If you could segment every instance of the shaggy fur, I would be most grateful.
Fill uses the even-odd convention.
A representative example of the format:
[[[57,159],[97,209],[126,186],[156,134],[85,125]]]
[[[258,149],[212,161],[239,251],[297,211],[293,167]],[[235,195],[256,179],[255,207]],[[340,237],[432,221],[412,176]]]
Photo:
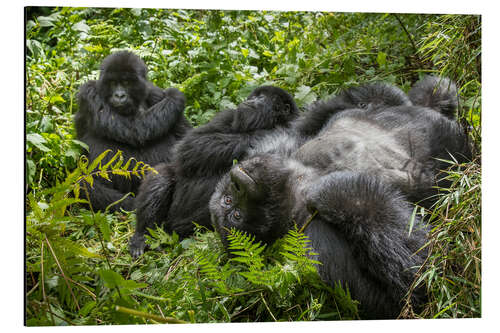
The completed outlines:
[[[305,230],[321,263],[317,269],[324,280],[332,285],[339,281],[350,290],[352,297],[359,300],[364,318],[397,318],[403,304],[402,300],[410,287],[417,269],[425,261],[426,250],[420,250],[426,242],[429,227],[416,215],[410,232],[410,223],[415,202],[426,198],[437,182],[437,173],[446,166],[435,158],[450,159],[450,153],[460,162],[471,157],[466,137],[456,121],[449,119],[435,109],[403,103],[398,106],[385,105],[366,109],[353,108],[341,110],[336,107],[341,104],[334,99],[324,103],[317,103],[296,125],[303,129],[310,125],[318,124],[319,132],[314,138],[310,138],[293,153],[279,154],[289,149],[279,149],[267,141],[288,142],[285,147],[290,147],[290,141],[301,142],[300,131],[294,134],[282,133],[286,138],[277,139],[272,134],[261,140],[262,149],[254,148],[255,154],[231,168],[218,184],[209,204],[212,222],[226,245],[227,230],[233,227],[254,234],[257,240],[270,243],[281,237],[296,223],[301,227],[316,214]],[[416,290],[412,295],[412,304],[417,308],[425,302],[425,290]],[[428,84],[418,83],[414,89],[428,91]],[[315,121],[330,113],[322,127]],[[349,90],[339,96],[343,101],[345,95],[354,95]],[[438,92],[438,96],[448,96],[446,92]],[[321,113],[321,117],[311,116],[315,112]],[[271,146],[271,153],[265,152]]]
[[[279,128],[287,128],[290,122],[298,116],[298,110],[291,96],[279,87],[263,86],[254,90],[247,99],[236,108],[221,111],[208,123],[193,130],[184,137],[176,147],[174,162],[156,167],[161,174],[148,176],[140,188],[137,200],[137,224],[135,233],[130,242],[130,249],[132,256],[136,257],[142,254],[145,248],[144,237],[145,232],[156,224],[161,225],[169,232],[174,231],[183,238],[193,233],[193,222],[203,226],[210,226],[210,217],[208,207],[208,202],[220,178],[231,168],[234,160],[244,160],[248,151],[262,136]]]
[[[373,83],[356,87],[341,91],[339,95],[326,101],[319,101],[310,105],[309,110],[315,110],[312,112],[308,112],[297,125],[297,130],[300,135],[309,137],[317,135],[318,133],[333,115],[339,112],[349,109],[373,110],[386,107],[406,105],[411,105],[412,103],[406,94],[400,89],[394,86],[384,83]]]
[[[90,146],[87,155],[90,161],[94,159],[107,149],[113,150],[103,162],[104,163],[120,149],[125,159],[133,158],[151,165],[170,160],[173,145],[192,127],[183,115],[185,100],[184,95],[176,89],[172,88],[165,90],[158,88],[146,79],[146,66],[140,58],[129,52],[124,51],[111,54],[103,61],[99,80],[86,82],[80,89],[78,94],[79,108],[74,120],[78,139]],[[129,192],[135,193],[138,189],[140,181],[136,176],[129,179],[119,176],[111,176],[111,182],[96,177],[93,187],[90,192],[90,201],[94,209],[103,210],[110,204],[120,199]],[[133,197],[129,196],[118,205],[112,206],[110,210],[117,210],[121,207],[126,210],[134,209]]]

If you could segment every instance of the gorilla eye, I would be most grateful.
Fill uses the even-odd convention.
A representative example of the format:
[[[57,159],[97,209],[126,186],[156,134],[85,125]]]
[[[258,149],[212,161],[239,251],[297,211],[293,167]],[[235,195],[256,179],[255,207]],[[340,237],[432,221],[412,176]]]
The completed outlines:
[[[240,220],[241,219],[241,215],[240,211],[236,209],[235,211],[234,209],[233,216],[236,220]]]
[[[290,104],[285,103],[283,107],[284,111],[285,112],[287,112],[287,114],[290,110]]]
[[[226,195],[223,199],[224,199],[224,203],[227,205],[230,205],[232,203],[232,199],[231,197]]]

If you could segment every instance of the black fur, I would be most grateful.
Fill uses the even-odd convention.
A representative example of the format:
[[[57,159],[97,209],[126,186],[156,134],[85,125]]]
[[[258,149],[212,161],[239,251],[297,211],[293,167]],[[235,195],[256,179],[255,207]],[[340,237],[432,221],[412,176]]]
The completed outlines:
[[[319,101],[310,105],[309,110],[314,110],[314,112],[307,112],[302,121],[297,126],[298,134],[305,136],[312,136],[316,135],[332,116],[336,113],[344,110],[351,109],[372,110],[386,107],[408,105],[412,104],[407,95],[400,89],[386,83],[373,83],[341,91],[339,95],[326,101]]]
[[[243,160],[246,156],[247,152],[263,135],[279,128],[286,128],[298,114],[298,110],[291,96],[279,87],[263,86],[254,90],[247,99],[236,108],[221,111],[208,123],[193,130],[185,136],[175,148],[175,159],[171,164],[159,166],[160,174],[148,176],[140,188],[137,200],[137,224],[136,231],[130,242],[130,249],[132,256],[137,257],[144,252],[144,232],[156,224],[161,225],[169,232],[174,231],[183,238],[193,233],[193,222],[205,226],[210,226],[210,217],[208,207],[208,202],[218,181],[232,166],[234,160]]]
[[[408,94],[413,104],[432,108],[440,112],[450,119],[454,119],[456,110],[458,106],[458,93],[455,84],[447,78],[442,78],[434,76],[427,76],[421,80],[410,90]]]
[[[133,157],[137,160],[152,165],[170,160],[173,145],[192,127],[183,115],[185,100],[184,95],[175,88],[164,90],[153,85],[146,77],[147,70],[143,61],[131,52],[121,51],[110,55],[103,61],[99,80],[86,82],[78,91],[79,110],[75,116],[75,125],[78,139],[89,145],[88,159],[93,160],[107,149],[111,149],[104,163],[120,149],[125,159]],[[93,187],[90,192],[90,200],[93,208],[103,210],[110,204],[118,200],[130,192],[134,193],[138,190],[140,179],[133,177],[129,179],[119,176],[111,176],[111,183],[96,177]],[[130,196],[118,205],[112,206],[110,210],[117,210],[121,207],[126,210],[134,209],[134,198]]]
[[[270,135],[262,140],[263,149],[254,148],[255,154],[231,168],[218,184],[209,204],[213,224],[226,245],[227,230],[233,227],[254,234],[257,240],[269,243],[284,235],[294,222],[302,227],[313,214],[317,213],[305,230],[322,264],[317,267],[323,279],[331,284],[338,281],[348,286],[353,297],[360,301],[362,313],[365,318],[396,318],[401,310],[403,299],[413,280],[417,268],[424,263],[427,252],[422,248],[426,242],[429,228],[416,216],[410,233],[410,222],[415,201],[425,199],[432,187],[438,184],[437,175],[443,166],[435,157],[450,159],[450,153],[460,162],[471,157],[466,137],[456,122],[446,118],[437,110],[405,103],[399,106],[384,106],[368,109],[334,109],[340,104],[327,102],[311,109],[309,113],[320,112],[326,114],[325,107],[332,106],[330,119],[324,119],[325,123],[317,136],[309,140],[290,155],[275,153],[282,151],[265,141],[277,139]],[[413,292],[411,302],[417,308],[425,302],[425,290],[419,289]],[[287,137],[279,142],[296,141],[300,142],[304,139],[285,133]],[[299,120],[312,125],[312,117]],[[427,85],[418,84],[415,89],[425,89]],[[273,153],[266,153],[267,147],[272,147]]]

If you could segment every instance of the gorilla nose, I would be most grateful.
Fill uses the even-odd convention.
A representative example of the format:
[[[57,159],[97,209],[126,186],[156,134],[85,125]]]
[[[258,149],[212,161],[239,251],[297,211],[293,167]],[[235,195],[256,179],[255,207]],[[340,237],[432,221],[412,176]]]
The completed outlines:
[[[114,98],[118,101],[120,102],[124,102],[125,101],[127,96],[125,92],[115,92],[114,94]]]

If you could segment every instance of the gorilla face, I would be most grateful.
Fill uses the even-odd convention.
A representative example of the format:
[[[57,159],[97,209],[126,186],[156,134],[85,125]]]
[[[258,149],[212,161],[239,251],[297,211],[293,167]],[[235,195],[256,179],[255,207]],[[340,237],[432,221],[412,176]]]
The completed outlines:
[[[218,184],[209,204],[213,226],[219,232],[225,244],[229,229],[235,228],[246,232],[255,235],[256,239],[265,243],[270,243],[280,237],[288,230],[287,225],[291,222],[287,213],[289,211],[285,193],[287,192],[287,180],[290,173],[282,160],[272,155],[260,155],[236,165],[224,177]]]
[[[123,115],[133,115],[139,111],[139,107],[144,101],[147,94],[146,67],[143,61],[135,55],[129,52],[123,52],[115,53],[107,57],[103,62],[101,66],[101,74],[97,86],[102,98],[112,110]]]
[[[241,103],[235,111],[235,115],[232,124],[233,131],[245,132],[256,129],[271,129],[281,125],[286,125],[292,120],[298,117],[299,111],[292,97],[285,91],[277,87],[269,86],[261,86],[254,90],[243,103]]]

